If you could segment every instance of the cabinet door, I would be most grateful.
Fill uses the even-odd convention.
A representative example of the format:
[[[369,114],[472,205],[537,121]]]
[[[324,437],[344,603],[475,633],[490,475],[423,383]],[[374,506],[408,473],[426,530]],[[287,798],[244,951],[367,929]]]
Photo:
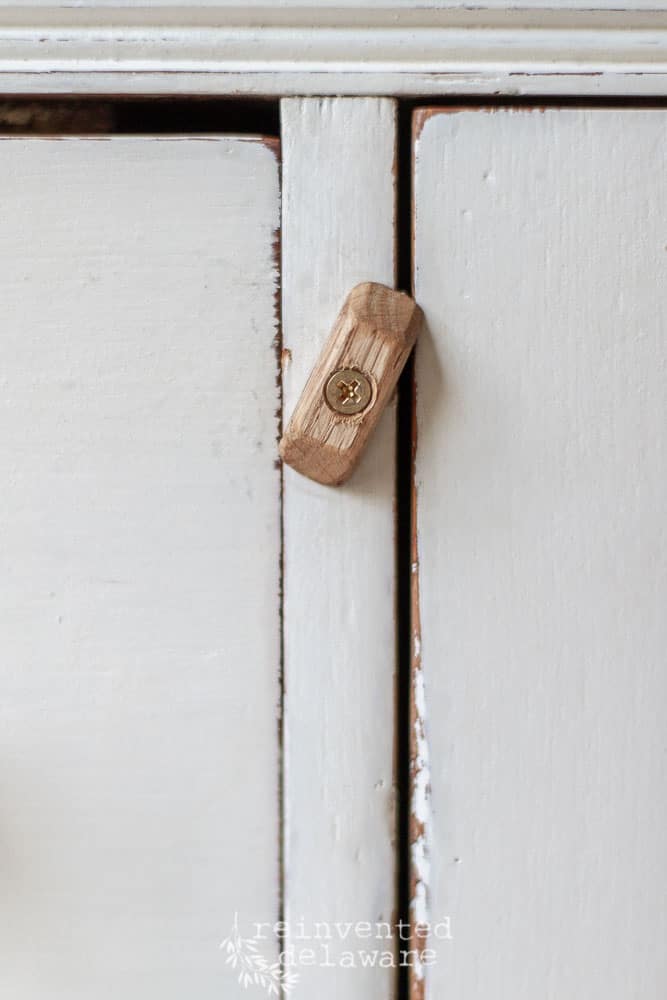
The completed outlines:
[[[219,945],[238,910],[240,921],[275,921],[279,917],[280,475],[275,463],[278,430],[276,264],[274,250],[279,222],[279,167],[272,144],[253,139],[116,137],[108,140],[13,139],[0,142],[0,294],[3,302],[0,443],[2,465],[0,627],[1,938],[0,993],[15,1000],[131,1000],[238,997],[248,994],[228,972]]]
[[[415,817],[416,844],[415,899],[430,899],[430,919],[451,918],[452,941],[440,943],[437,963],[419,971],[414,994],[453,1000],[589,998],[658,1000],[666,994],[664,943],[667,938],[665,737],[667,616],[667,452],[665,251],[667,202],[664,174],[667,113],[659,110],[523,110],[418,111],[415,124],[415,293],[427,316],[417,360],[417,488],[422,660],[415,662],[417,723]]]

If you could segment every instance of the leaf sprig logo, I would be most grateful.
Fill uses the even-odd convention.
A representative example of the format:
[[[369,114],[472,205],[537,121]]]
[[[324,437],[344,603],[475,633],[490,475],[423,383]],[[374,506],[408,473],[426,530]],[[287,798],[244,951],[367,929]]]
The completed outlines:
[[[278,961],[271,963],[260,951],[256,938],[244,938],[239,931],[238,922],[238,914],[235,914],[233,926],[229,935],[221,942],[220,947],[226,954],[225,961],[237,975],[239,984],[246,989],[254,987],[263,989],[267,995],[276,997],[289,995],[299,980],[299,974],[293,970],[283,966]]]

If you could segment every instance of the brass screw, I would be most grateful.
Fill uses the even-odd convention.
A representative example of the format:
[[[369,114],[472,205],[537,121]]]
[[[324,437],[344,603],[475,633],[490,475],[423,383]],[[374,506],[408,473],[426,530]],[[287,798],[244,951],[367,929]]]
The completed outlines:
[[[373,400],[373,387],[369,378],[360,371],[355,369],[340,369],[331,374],[327,381],[324,394],[328,406],[337,413],[351,415],[359,413],[368,408]]]

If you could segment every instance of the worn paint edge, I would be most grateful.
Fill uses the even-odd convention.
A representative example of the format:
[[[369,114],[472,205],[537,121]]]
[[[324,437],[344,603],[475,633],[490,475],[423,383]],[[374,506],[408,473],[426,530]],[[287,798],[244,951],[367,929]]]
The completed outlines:
[[[278,765],[277,809],[278,822],[277,921],[285,920],[285,743],[284,720],[285,688],[284,615],[284,563],[285,543],[284,520],[284,470],[277,451],[283,428],[283,397],[282,364],[283,342],[282,319],[282,150],[280,137],[271,136],[252,137],[265,146],[274,157],[278,174],[278,202],[277,224],[273,232],[272,255],[274,270],[274,330],[273,345],[276,364],[275,376],[277,397],[277,405],[275,413],[276,429],[276,449],[274,463],[278,476],[279,493],[278,510],[279,528],[278,601],[279,640],[277,725]]]
[[[428,943],[417,932],[430,921],[431,789],[430,754],[428,739],[426,689],[423,666],[420,594],[419,536],[417,464],[418,442],[418,391],[417,364],[413,368],[411,427],[411,513],[410,594],[410,697],[409,781],[410,807],[408,825],[409,847],[409,900],[410,950],[418,955]],[[431,109],[416,109],[413,113],[411,127],[411,163],[412,185],[411,228],[412,293],[415,294],[416,200],[415,184],[417,140]],[[428,984],[426,970],[418,959],[409,969],[408,988],[410,1000],[426,1000]],[[417,343],[415,358],[420,350]]]
[[[169,61],[156,59],[151,69],[113,68],[83,64],[65,68],[45,66],[37,70],[29,65],[8,69],[0,64],[0,88],[6,96],[30,95],[36,97],[84,95],[91,96],[172,96],[288,97],[324,96],[384,97],[390,95],[401,97],[491,96],[520,97],[569,96],[658,98],[667,96],[667,64],[656,70],[651,63],[635,64],[631,67],[566,67],[561,71],[547,72],[540,66],[532,64],[514,72],[494,64],[469,66],[465,64],[458,70],[440,68],[428,73],[399,62],[381,70],[358,68],[286,67],[273,63],[261,71],[249,65],[246,69],[226,70],[208,66],[196,69],[170,65]]]
[[[391,3],[369,11],[368,5],[309,7],[290,2],[281,5],[252,8],[159,4],[146,8],[71,8],[58,4],[0,8],[0,72],[5,92],[136,93],[354,93],[358,94],[474,92],[521,93],[543,88],[553,76],[553,87],[597,92],[606,79],[617,90],[628,89],[630,77],[641,76],[645,92],[664,92],[667,82],[667,11],[659,8],[632,10],[591,9],[584,4],[564,10],[549,5],[534,9],[485,7],[421,8],[412,11]]]
[[[410,703],[410,804],[409,827],[410,949],[418,955],[427,945],[419,930],[430,923],[431,788],[430,755],[427,725],[426,687],[422,659],[422,638],[420,604],[420,578],[418,522],[418,488],[416,478],[417,429],[417,386],[415,377],[413,389],[412,499],[410,601],[411,622]],[[426,971],[418,959],[410,969],[409,984],[410,1000],[426,1000]]]

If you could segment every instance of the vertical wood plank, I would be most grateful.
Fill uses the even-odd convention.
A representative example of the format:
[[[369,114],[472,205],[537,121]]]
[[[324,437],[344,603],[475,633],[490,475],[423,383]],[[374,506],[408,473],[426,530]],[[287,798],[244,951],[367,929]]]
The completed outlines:
[[[0,297],[3,303],[0,414],[2,481],[0,596],[0,878],[0,995],[25,1000],[216,999],[247,996],[218,949],[238,910],[241,920],[276,920],[279,912],[278,718],[280,655],[280,478],[275,466],[278,397],[275,356],[277,268],[273,248],[279,222],[279,167],[275,149],[258,140],[118,137],[107,140],[10,139],[0,142]]]
[[[439,943],[439,960],[428,972],[428,997],[511,1000],[524,996],[659,1000],[667,990],[663,952],[667,937],[665,739],[667,616],[667,455],[665,247],[667,114],[660,110],[571,110],[420,113],[416,131],[416,295],[426,314],[428,331],[418,344],[418,437],[417,471],[423,662],[432,795],[430,917],[451,916],[453,942]]]
[[[395,893],[393,753],[394,749],[395,595],[394,514],[395,406],[390,404],[361,463],[345,488],[322,487],[284,468],[285,858],[285,911],[292,928],[301,917],[310,933],[315,921],[392,921]],[[290,415],[345,296],[356,283],[371,280],[393,285],[395,268],[395,103],[385,99],[289,99],[282,101],[283,183],[283,333],[285,365],[283,375],[285,417]],[[345,997],[349,1000],[386,1000],[392,989],[393,970],[322,968],[302,968],[302,990],[323,1000]],[[334,951],[377,944],[352,938]],[[291,934],[292,946],[313,946]]]

